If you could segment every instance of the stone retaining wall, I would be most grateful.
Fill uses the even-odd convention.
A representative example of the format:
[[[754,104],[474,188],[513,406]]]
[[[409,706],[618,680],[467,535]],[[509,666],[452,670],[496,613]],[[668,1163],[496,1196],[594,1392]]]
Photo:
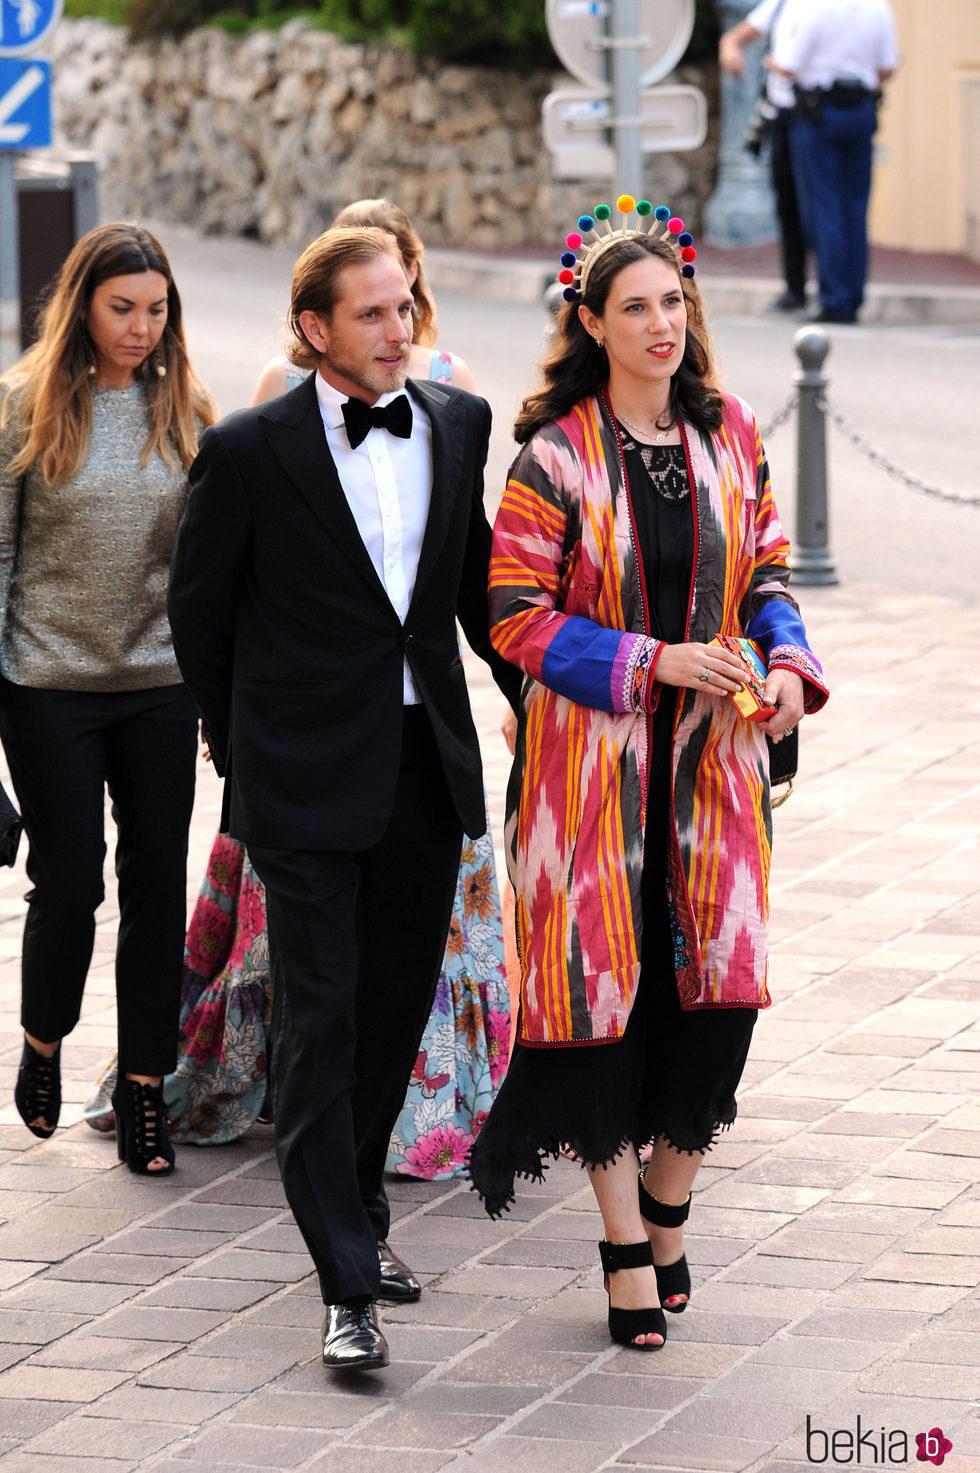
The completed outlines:
[[[555,244],[585,207],[608,195],[609,180],[555,184],[540,134],[540,103],[557,79],[544,71],[522,78],[488,69],[448,66],[392,48],[349,44],[297,20],[277,32],[234,37],[216,29],[201,29],[179,42],[129,44],[125,32],[96,20],[64,20],[54,31],[56,141],[60,148],[92,151],[99,162],[102,218],[147,216],[301,247],[323,229],[341,206],[357,197],[386,194],[404,206],[429,244],[498,249]],[[648,156],[643,189],[696,223],[714,182],[718,146],[713,132],[704,148],[691,154]],[[683,67],[672,78],[714,88],[714,78]]]

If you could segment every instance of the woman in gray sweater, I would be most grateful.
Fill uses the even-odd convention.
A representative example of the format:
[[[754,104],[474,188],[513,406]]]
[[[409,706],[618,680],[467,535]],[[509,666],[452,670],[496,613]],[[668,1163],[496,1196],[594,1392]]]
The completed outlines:
[[[165,610],[169,563],[200,427],[214,421],[211,399],[187,363],[178,295],[165,254],[153,236],[136,226],[111,224],[93,230],[74,246],[53,287],[38,340],[0,380],[0,731],[30,846],[27,869],[31,884],[22,955],[22,1019],[26,1037],[15,1097],[21,1117],[39,1138],[53,1135],[60,1108],[60,1044],[78,1021],[103,890],[105,787],[117,826],[116,865],[120,909],[116,977],[120,1073],[114,1102],[120,1158],[138,1174],[167,1175],[173,1168],[159,1081],[174,1066],[185,921],[187,836],[194,794],[197,714],[177,668]]]

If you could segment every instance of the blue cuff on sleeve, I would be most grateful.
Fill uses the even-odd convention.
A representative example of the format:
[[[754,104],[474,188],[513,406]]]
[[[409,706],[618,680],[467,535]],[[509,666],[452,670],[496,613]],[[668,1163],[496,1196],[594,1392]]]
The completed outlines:
[[[745,632],[747,637],[757,642],[767,660],[772,648],[778,645],[790,645],[810,651],[804,623],[800,614],[793,604],[782,598],[773,598],[767,600],[749,622]]]
[[[573,615],[566,618],[552,640],[542,660],[541,675],[543,683],[556,692],[579,704],[608,712],[618,710],[613,701],[611,689],[613,667],[624,636],[623,632],[605,628],[584,617]]]

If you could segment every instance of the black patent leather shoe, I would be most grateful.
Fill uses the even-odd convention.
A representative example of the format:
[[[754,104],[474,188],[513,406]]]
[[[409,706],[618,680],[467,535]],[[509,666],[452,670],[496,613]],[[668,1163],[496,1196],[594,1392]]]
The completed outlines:
[[[339,1370],[367,1370],[384,1367],[389,1364],[388,1346],[379,1324],[376,1304],[372,1301],[363,1301],[356,1304],[327,1304],[322,1336],[322,1362],[327,1368]]]
[[[398,1258],[385,1241],[380,1241],[378,1245],[381,1279],[378,1295],[381,1299],[403,1303],[416,1301],[421,1295],[422,1287],[419,1281],[403,1261]]]

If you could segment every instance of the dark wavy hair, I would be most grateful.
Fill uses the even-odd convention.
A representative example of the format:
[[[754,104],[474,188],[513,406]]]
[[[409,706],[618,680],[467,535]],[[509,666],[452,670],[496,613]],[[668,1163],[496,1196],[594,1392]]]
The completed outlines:
[[[664,239],[652,239],[646,235],[622,240],[604,250],[589,273],[587,290],[580,302],[567,302],[559,313],[553,344],[540,364],[544,385],[525,399],[514,425],[514,439],[521,445],[531,438],[543,425],[566,414],[581,399],[600,393],[608,380],[609,368],[606,354],[586,330],[579,317],[579,305],[586,305],[598,318],[603,315],[613,281],[622,269],[650,255],[663,261],[675,271],[686,304],[687,328],[683,357],[670,382],[669,407],[671,423],[682,418],[708,433],[720,429],[724,405],[717,384],[712,344],[705,322],[700,295],[693,279],[681,277],[678,250]]]

